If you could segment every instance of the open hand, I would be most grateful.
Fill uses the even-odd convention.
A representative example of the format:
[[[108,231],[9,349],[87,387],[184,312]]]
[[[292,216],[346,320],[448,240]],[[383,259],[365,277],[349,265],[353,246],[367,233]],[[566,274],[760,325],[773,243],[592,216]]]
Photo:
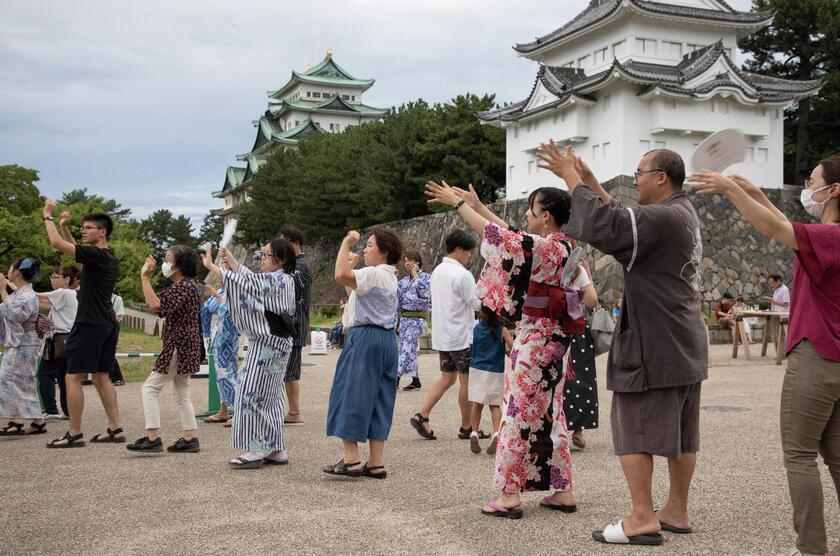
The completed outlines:
[[[687,178],[686,183],[700,195],[709,194],[725,194],[740,187],[732,180],[718,173],[706,170],[692,174]]]
[[[577,174],[575,167],[575,156],[571,145],[567,145],[562,149],[556,145],[552,139],[548,144],[542,143],[539,149],[534,156],[543,162],[537,163],[538,167],[549,170],[557,176],[565,180],[573,180],[572,176]]]
[[[759,198],[763,196],[763,193],[759,187],[750,181],[745,177],[741,175],[732,175],[728,177],[738,186],[752,197]]]
[[[72,216],[70,212],[66,211],[64,211],[61,215],[60,220],[60,224],[62,227],[66,227],[72,220]]]
[[[468,191],[457,187],[452,187],[453,190],[460,199],[465,201],[468,206],[474,210],[478,210],[482,203],[481,202],[472,184],[468,184]]]
[[[454,189],[447,182],[442,180],[440,185],[433,181],[427,182],[425,186],[425,193],[430,199],[426,202],[430,204],[437,203],[452,206],[456,205],[461,199]]]
[[[203,254],[201,254],[202,263],[205,268],[212,271],[213,263],[212,246],[208,246],[208,247]]]
[[[147,256],[143,265],[141,269],[141,276],[147,278],[151,276],[155,269],[156,263],[155,259],[151,256]]]
[[[574,155],[574,165],[575,169],[583,181],[585,181],[595,176],[594,175],[589,167],[582,159],[579,155]]]

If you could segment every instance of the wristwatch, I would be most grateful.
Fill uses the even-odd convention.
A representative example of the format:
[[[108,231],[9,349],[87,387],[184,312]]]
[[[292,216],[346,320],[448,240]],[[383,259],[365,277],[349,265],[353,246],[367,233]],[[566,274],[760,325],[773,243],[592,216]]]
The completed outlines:
[[[44,216],[42,217],[45,222],[47,220],[51,221],[55,221],[54,220],[53,216]]]

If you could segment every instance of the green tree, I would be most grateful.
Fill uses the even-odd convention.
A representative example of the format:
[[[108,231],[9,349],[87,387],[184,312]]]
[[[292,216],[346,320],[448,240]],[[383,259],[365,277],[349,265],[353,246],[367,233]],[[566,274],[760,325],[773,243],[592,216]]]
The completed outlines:
[[[206,215],[203,220],[198,236],[197,241],[198,245],[202,245],[207,242],[216,243],[219,241],[223,233],[224,227],[224,217],[217,215],[211,214]]]
[[[801,80],[824,79],[826,83],[819,96],[801,100],[796,107],[785,111],[785,179],[789,182],[801,183],[819,159],[840,150],[840,50],[840,3],[835,0],[753,0],[753,9],[757,11],[773,11],[775,15],[773,25],[739,41],[739,47],[752,56],[745,64],[745,69],[787,79]]]
[[[114,221],[118,221],[125,222],[130,218],[131,210],[127,208],[123,208],[116,200],[103,197],[103,196],[87,193],[87,188],[79,188],[64,194],[57,202],[61,204],[74,206],[77,210],[81,208],[86,207],[90,209],[84,212],[85,214],[93,212],[103,212],[110,215]],[[84,215],[81,212],[77,215],[80,217]]]
[[[163,257],[170,246],[181,244],[196,247],[196,241],[192,234],[192,226],[188,218],[183,215],[176,217],[167,209],[158,209],[139,223],[139,231],[143,239],[153,246],[154,256],[159,259]]]
[[[40,193],[35,183],[40,179],[36,170],[25,168],[15,165],[2,165],[0,169],[0,207],[4,208],[11,213],[19,216],[32,214],[41,204]]]

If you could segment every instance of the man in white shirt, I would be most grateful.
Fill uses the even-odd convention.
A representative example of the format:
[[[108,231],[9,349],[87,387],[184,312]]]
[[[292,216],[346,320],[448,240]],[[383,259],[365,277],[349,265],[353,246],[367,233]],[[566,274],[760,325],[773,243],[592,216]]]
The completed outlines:
[[[429,424],[429,416],[433,408],[458,378],[460,382],[459,403],[462,421],[458,438],[468,439],[472,431],[470,425],[470,403],[468,399],[468,376],[472,352],[473,329],[475,325],[475,312],[480,309],[481,303],[475,293],[475,279],[466,266],[477,243],[474,237],[462,230],[454,230],[445,239],[447,255],[433,271],[431,277],[432,321],[432,348],[439,351],[441,377],[431,388],[421,409],[410,421],[412,425],[422,437],[431,440],[436,438]]]
[[[766,296],[763,298],[770,301],[770,310],[773,312],[788,312],[790,304],[790,292],[787,286],[783,283],[781,275],[777,274],[772,274],[769,279],[768,282],[774,290],[772,297]]]

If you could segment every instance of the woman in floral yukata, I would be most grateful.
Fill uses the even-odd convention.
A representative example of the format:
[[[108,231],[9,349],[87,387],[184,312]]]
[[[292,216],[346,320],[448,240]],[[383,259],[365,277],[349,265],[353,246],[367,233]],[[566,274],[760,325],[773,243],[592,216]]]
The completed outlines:
[[[222,268],[214,264],[210,250],[204,253],[203,264],[222,281],[226,292],[228,308],[237,327],[249,340],[246,358],[238,373],[235,393],[231,440],[232,448],[247,451],[229,462],[230,467],[237,469],[261,468],[264,464],[279,465],[288,464],[283,427],[285,391],[283,380],[292,346],[294,330],[289,328],[296,307],[294,276],[296,257],[292,245],[284,239],[275,238],[261,248],[258,254],[260,273],[255,273],[239,263],[226,248],[220,249]]]
[[[576,512],[576,501],[573,493],[570,446],[563,409],[563,385],[565,376],[562,361],[569,344],[569,334],[582,326],[582,318],[569,318],[570,309],[580,300],[567,299],[567,292],[560,286],[564,267],[571,249],[570,241],[561,231],[570,214],[570,196],[557,188],[539,188],[531,194],[526,215],[529,233],[513,230],[480,202],[472,186],[466,191],[430,181],[426,186],[426,194],[435,202],[453,206],[469,225],[484,236],[480,251],[487,262],[476,290],[485,305],[516,323],[515,339],[511,353],[511,370],[505,374],[502,415],[496,459],[494,483],[502,495],[482,507],[482,513],[489,516],[517,519],[522,517],[520,493],[532,491],[555,491],[541,499],[540,505],[567,513]]]
[[[229,410],[233,408],[234,402],[240,333],[234,323],[227,305],[224,287],[218,290],[207,284],[204,290],[211,295],[203,305],[200,313],[202,334],[205,339],[210,339],[210,348],[213,352],[217,387],[222,401],[219,412],[204,419],[204,423],[224,423],[228,427],[230,419]],[[216,315],[215,329],[212,326],[212,315]]]

